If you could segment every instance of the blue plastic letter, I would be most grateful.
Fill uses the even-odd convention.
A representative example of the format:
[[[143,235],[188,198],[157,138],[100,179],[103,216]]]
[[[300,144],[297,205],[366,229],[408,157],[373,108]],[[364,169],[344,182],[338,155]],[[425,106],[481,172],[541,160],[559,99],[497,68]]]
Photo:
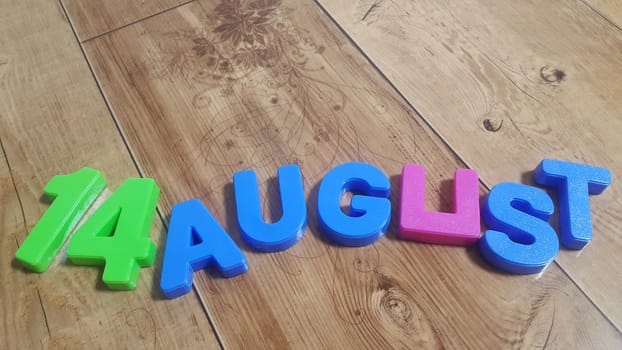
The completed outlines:
[[[236,173],[233,178],[239,227],[245,241],[254,248],[258,250],[271,252],[284,250],[290,248],[303,236],[307,223],[307,213],[302,178],[299,165],[289,165],[278,168],[278,179],[281,196],[282,216],[278,222],[272,223],[267,223],[263,220],[258,189],[257,179],[254,171],[249,170]]]
[[[388,198],[390,191],[390,182],[386,175],[377,168],[365,163],[353,162],[339,165],[326,174],[320,185],[318,196],[318,213],[321,229],[333,241],[345,246],[363,246],[371,244],[380,238],[386,231],[389,225],[391,213],[391,204]],[[346,215],[341,209],[340,204],[341,196],[348,191],[355,191],[363,194],[355,193],[352,197],[350,207],[350,215]]]
[[[601,194],[611,182],[611,175],[608,169],[587,165],[548,159],[543,159],[534,172],[534,178],[537,183],[549,187],[557,188],[559,200],[560,231],[561,241],[564,247],[571,249],[581,249],[592,240],[592,228],[589,199],[589,194]]]
[[[162,270],[160,286],[162,291],[166,297],[173,298],[183,295],[190,291],[192,287],[193,272],[211,265],[215,263],[224,277],[232,277],[246,272],[248,268],[245,256],[211,214],[198,199],[192,199],[175,205],[172,210]]]
[[[556,257],[559,249],[559,243],[556,233],[547,221],[554,211],[554,204],[546,192],[531,186],[506,182],[499,184],[492,188],[484,204],[483,211],[483,217],[490,230],[486,231],[480,241],[480,250],[485,259],[494,266],[509,272],[519,274],[527,274],[540,272]]]

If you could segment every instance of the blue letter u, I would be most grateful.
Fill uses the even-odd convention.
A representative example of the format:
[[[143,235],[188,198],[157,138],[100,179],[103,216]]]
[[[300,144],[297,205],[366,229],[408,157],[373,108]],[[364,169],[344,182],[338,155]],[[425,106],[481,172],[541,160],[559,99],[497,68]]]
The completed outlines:
[[[307,216],[303,185],[300,169],[297,165],[289,165],[278,168],[278,179],[283,213],[281,219],[274,223],[267,223],[263,220],[257,180],[255,172],[251,170],[243,171],[236,173],[233,180],[237,210],[238,222],[244,240],[256,250],[271,252],[284,250],[291,247],[303,236],[307,223]]]

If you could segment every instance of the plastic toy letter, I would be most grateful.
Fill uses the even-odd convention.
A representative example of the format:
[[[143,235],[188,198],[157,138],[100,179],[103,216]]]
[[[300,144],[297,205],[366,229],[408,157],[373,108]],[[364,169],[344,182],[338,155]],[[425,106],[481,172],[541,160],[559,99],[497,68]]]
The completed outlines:
[[[99,171],[89,168],[84,168],[72,174],[54,176],[46,186],[44,192],[53,202],[20,247],[16,253],[16,259],[30,269],[39,272],[45,271],[49,266],[52,260],[58,253],[63,244],[80,219],[105,187],[106,182]]]
[[[547,221],[554,211],[553,202],[546,192],[531,186],[506,182],[499,184],[492,188],[484,204],[483,215],[486,223],[490,230],[486,231],[480,241],[480,250],[487,261],[500,269],[517,274],[527,274],[540,272],[556,257],[559,249],[559,242],[556,233]]]
[[[236,173],[233,178],[239,226],[243,237],[246,242],[257,250],[271,252],[285,250],[294,245],[303,235],[307,225],[307,213],[301,171],[297,165],[289,165],[278,168],[278,178],[281,197],[282,217],[277,223],[267,223],[263,220],[256,176],[254,171],[249,170]]]
[[[476,243],[481,233],[479,202],[478,176],[475,170],[462,169],[457,170],[455,174],[454,191],[454,206],[453,213],[435,212],[429,212],[425,210],[425,168],[418,165],[406,164],[403,169],[402,176],[402,186],[399,237],[403,239],[414,240],[431,243],[440,244],[468,245]]]
[[[339,165],[326,174],[320,185],[318,196],[318,212],[321,229],[330,239],[339,244],[347,246],[363,246],[371,244],[380,238],[386,231],[389,225],[391,213],[391,204],[388,198],[390,193],[390,183],[388,178],[381,170],[366,163],[353,162]],[[343,193],[348,191],[358,192],[352,196],[349,216],[341,210],[340,201]]]
[[[216,264],[224,277],[232,277],[246,272],[248,268],[245,256],[211,214],[197,198],[176,204],[173,208],[170,221],[160,284],[160,288],[167,298],[174,298],[185,294],[191,290],[194,271]]]
[[[76,232],[71,240],[67,249],[67,256],[74,263],[78,265],[104,265],[103,281],[109,288],[125,290],[134,289],[140,272],[140,268],[152,265],[155,259],[156,247],[149,237],[153,219],[160,190],[153,179],[127,179]]]
[[[611,174],[608,169],[587,165],[548,159],[543,159],[534,172],[534,179],[539,184],[558,189],[560,231],[561,241],[564,247],[571,249],[581,249],[592,240],[592,225],[590,211],[589,194],[601,194],[611,182]]]

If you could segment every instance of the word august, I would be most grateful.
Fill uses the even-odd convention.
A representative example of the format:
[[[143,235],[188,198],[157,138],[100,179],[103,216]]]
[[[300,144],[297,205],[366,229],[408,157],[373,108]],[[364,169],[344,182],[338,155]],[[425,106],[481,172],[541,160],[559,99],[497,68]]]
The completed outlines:
[[[547,221],[554,211],[554,203],[547,193],[537,188],[521,184],[505,182],[494,186],[482,205],[482,215],[489,229],[480,237],[480,210],[477,171],[465,169],[456,170],[454,181],[454,209],[452,213],[426,211],[424,203],[425,183],[425,168],[410,164],[403,167],[398,238],[438,244],[467,245],[478,243],[484,258],[499,269],[518,274],[538,273],[557,256],[559,248],[558,235]],[[160,189],[152,179],[128,179],[79,227],[70,240],[66,254],[73,263],[81,265],[104,265],[103,280],[111,289],[134,289],[141,267],[153,265],[156,248],[149,235]],[[388,177],[379,169],[369,164],[353,162],[339,165],[327,173],[320,184],[317,201],[317,210],[321,229],[328,238],[342,246],[366,246],[378,240],[387,230],[391,218],[390,185]],[[191,290],[194,271],[215,264],[223,276],[230,277],[245,273],[248,268],[245,256],[213,216],[197,198],[175,204],[172,210],[165,250],[160,287],[168,299],[180,296]],[[307,224],[307,213],[301,172],[297,165],[287,165],[277,169],[283,215],[277,222],[267,223],[263,220],[256,176],[252,170],[235,173],[233,179],[238,222],[243,239],[255,250],[270,252],[286,250],[296,244],[304,234]],[[84,168],[74,174],[54,176],[44,189],[53,202],[16,253],[16,258],[29,268],[39,272],[45,271],[79,221],[105,186],[105,180],[97,170]],[[588,194],[599,194],[611,183],[611,174],[607,169],[581,164],[545,159],[535,168],[534,177],[538,184],[556,189],[558,193],[561,244],[570,249],[582,249],[591,239],[592,233]],[[349,213],[342,211],[340,203],[344,192],[353,191]]]

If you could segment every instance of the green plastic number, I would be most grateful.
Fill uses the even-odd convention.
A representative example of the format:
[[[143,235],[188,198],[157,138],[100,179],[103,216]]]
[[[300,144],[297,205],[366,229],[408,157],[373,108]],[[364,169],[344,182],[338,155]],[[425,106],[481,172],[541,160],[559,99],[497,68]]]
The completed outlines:
[[[105,187],[106,182],[101,173],[96,170],[86,167],[72,174],[54,176],[45,187],[44,192],[52,201],[51,205],[16,252],[16,259],[30,269],[39,272],[45,271],[48,267],[77,223]]]
[[[78,265],[104,265],[103,282],[111,289],[129,290],[135,288],[141,267],[146,267],[153,264],[156,252],[156,247],[149,237],[150,228],[152,223],[160,190],[153,179],[127,179],[111,196],[75,233],[67,249],[67,256],[74,263]]]

